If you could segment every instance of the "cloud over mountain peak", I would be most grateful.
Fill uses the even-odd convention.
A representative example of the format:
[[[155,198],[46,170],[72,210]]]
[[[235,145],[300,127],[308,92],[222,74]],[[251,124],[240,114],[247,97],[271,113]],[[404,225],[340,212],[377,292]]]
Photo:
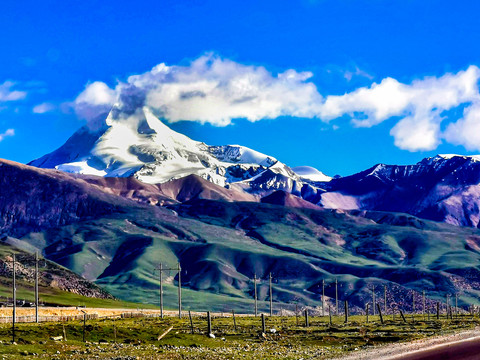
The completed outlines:
[[[77,114],[81,117],[91,120],[107,112],[114,103],[126,113],[134,113],[136,109],[147,106],[158,116],[172,122],[184,120],[223,126],[230,125],[233,119],[243,118],[253,122],[263,119],[272,119],[282,116],[317,118],[327,123],[342,116],[350,117],[355,127],[372,127],[393,117],[397,121],[390,132],[397,147],[411,151],[433,150],[443,141],[462,145],[469,149],[480,150],[480,143],[469,133],[480,126],[480,116],[475,115],[480,111],[480,95],[478,85],[480,69],[472,64],[468,69],[454,73],[447,73],[439,77],[426,77],[407,84],[390,77],[342,95],[321,95],[313,81],[311,72],[301,72],[291,69],[275,74],[260,66],[246,65],[208,53],[185,65],[166,66],[163,62],[145,73],[128,77],[126,81],[120,82],[113,88],[100,81],[90,83],[74,102]],[[464,118],[460,118],[445,113],[460,107],[466,106]],[[447,123],[447,132],[441,130],[441,123]]]

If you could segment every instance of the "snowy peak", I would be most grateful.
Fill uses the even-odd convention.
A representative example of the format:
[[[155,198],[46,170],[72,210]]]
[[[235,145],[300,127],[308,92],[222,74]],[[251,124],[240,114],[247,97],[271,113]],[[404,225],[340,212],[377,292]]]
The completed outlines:
[[[436,163],[443,162],[446,160],[449,160],[457,158],[462,159],[474,161],[480,161],[480,155],[468,155],[448,154],[438,154],[437,156],[431,157],[426,158],[419,162],[419,164],[422,164],[435,165]]]
[[[225,162],[245,164],[252,163],[268,167],[276,163],[278,161],[274,158],[266,155],[246,147],[238,145],[223,145],[221,146],[209,146],[209,152],[215,157],[219,160]]]
[[[297,175],[303,179],[305,179],[309,180],[313,182],[327,182],[331,180],[332,178],[324,174],[320,171],[315,168],[308,166],[298,166],[291,169],[297,174]]]
[[[239,187],[247,191],[258,192],[252,190],[252,179],[262,179],[266,184],[254,183],[264,194],[286,186],[300,188],[311,180],[307,177],[303,180],[290,168],[273,157],[240,145],[228,145],[210,146],[174,131],[165,124],[147,107],[126,110],[115,104],[95,133],[86,127],[79,130],[61,147],[55,151],[31,162],[30,165],[47,168],[53,168],[67,172],[110,177],[133,177],[145,183],[153,184],[164,183],[173,179],[178,179],[191,175],[195,175],[221,186],[237,183]],[[316,171],[314,178],[329,179],[320,172]]]

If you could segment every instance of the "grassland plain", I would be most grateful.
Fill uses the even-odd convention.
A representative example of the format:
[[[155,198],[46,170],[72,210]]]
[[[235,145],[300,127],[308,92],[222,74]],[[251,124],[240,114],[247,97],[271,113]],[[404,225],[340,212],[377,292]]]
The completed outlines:
[[[232,317],[212,317],[212,332],[216,338],[207,337],[207,324],[206,317],[196,315],[192,317],[193,333],[188,316],[182,319],[173,317],[87,320],[85,328],[85,342],[83,342],[83,321],[74,321],[62,323],[18,324],[16,332],[16,344],[11,344],[11,328],[8,324],[0,325],[0,358],[9,359],[41,358],[74,359],[100,358],[105,359],[260,359],[328,359],[391,343],[405,342],[440,335],[447,335],[461,330],[472,329],[480,324],[480,318],[464,315],[453,319],[427,320],[421,315],[416,315],[414,321],[410,315],[406,323],[397,317],[394,321],[390,314],[382,325],[377,317],[370,317],[368,324],[364,316],[352,316],[346,324],[342,317],[334,317],[331,326],[327,317],[310,317],[310,327],[305,327],[304,318],[274,316],[266,318],[266,332],[262,334],[261,317],[237,316],[235,325]],[[66,335],[67,341],[54,341],[51,337],[62,336]],[[162,339],[158,340],[159,336],[172,328]]]

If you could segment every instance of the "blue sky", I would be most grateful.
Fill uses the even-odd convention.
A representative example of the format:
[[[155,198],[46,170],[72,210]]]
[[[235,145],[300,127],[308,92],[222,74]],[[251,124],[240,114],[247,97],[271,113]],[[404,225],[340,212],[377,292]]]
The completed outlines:
[[[128,84],[128,76],[147,73],[160,62],[187,73],[197,58],[207,55],[223,64],[234,64],[234,72],[258,74],[260,68],[272,76],[262,76],[259,93],[266,87],[267,100],[290,101],[290,105],[271,112],[260,106],[250,111],[249,102],[237,110],[223,109],[228,125],[203,112],[204,124],[192,120],[180,121],[185,114],[167,116],[174,129],[210,144],[232,143],[245,145],[274,156],[291,166],[311,165],[330,175],[347,175],[381,162],[398,164],[415,163],[424,157],[442,153],[480,154],[480,134],[480,118],[478,86],[480,59],[478,16],[480,4],[475,1],[386,0],[214,1],[38,1],[5,2],[0,5],[0,36],[2,47],[0,62],[0,139],[0,157],[21,162],[27,162],[55,149],[86,121],[78,109],[78,97],[90,83],[101,82],[113,90],[119,83]],[[294,79],[285,84],[278,75],[290,69],[295,71]],[[196,73],[196,82],[203,76],[212,81],[211,70]],[[250,120],[235,116],[252,113]],[[314,86],[315,92],[304,95]]]

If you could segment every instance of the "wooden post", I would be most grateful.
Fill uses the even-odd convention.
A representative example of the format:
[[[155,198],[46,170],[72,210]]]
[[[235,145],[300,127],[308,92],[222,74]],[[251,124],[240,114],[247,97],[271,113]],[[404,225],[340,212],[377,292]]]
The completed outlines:
[[[400,314],[402,318],[405,323],[407,322],[405,317],[401,309],[399,309]]]
[[[305,309],[304,313],[305,315],[305,327],[309,327],[309,320],[308,309]]]
[[[366,313],[366,321],[368,324],[369,320],[369,303],[367,303],[366,306],[366,311],[365,309]]]
[[[262,326],[262,333],[266,333],[265,315],[262,312],[261,316]]]
[[[258,306],[257,305],[257,281],[256,274],[254,274],[254,309],[255,317],[257,317]]]
[[[206,335],[210,335],[212,332],[212,327],[211,316],[210,311],[207,311],[207,332],[208,334]]]
[[[382,325],[384,322],[382,314],[381,309],[381,308],[379,304],[377,304],[377,308],[380,318]]]
[[[178,264],[178,304],[179,318],[183,317],[182,316],[182,303],[181,284],[181,266],[179,261]]]
[[[331,327],[332,325],[332,318],[331,307],[329,304],[329,321]]]
[[[447,294],[446,297],[446,316],[448,320],[449,314],[449,294]]]
[[[237,331],[237,327],[236,323],[235,312],[233,308],[232,310],[232,314],[234,326],[234,330]]]
[[[440,305],[438,301],[436,305],[437,305],[436,311],[437,313],[436,315],[438,321],[440,318]]]
[[[115,318],[114,321],[113,327],[114,335],[114,343],[116,343],[116,339],[117,335],[116,337],[117,333],[116,329]]]
[[[63,330],[63,340],[66,341],[67,341],[66,331],[65,326],[66,325],[62,324]]]
[[[385,284],[384,286],[384,311],[386,317],[387,314],[387,288]]]
[[[86,322],[86,313],[84,313],[83,320],[83,342],[85,342],[85,338]]]
[[[348,307],[348,301],[345,300],[344,302],[345,310],[345,323],[348,323],[348,318],[349,314]]]
[[[170,327],[157,338],[157,342],[158,341],[165,337],[174,327],[172,326]]]
[[[194,329],[193,322],[191,314],[191,312],[189,309],[189,313],[188,311],[190,321],[191,333],[194,334]]]

